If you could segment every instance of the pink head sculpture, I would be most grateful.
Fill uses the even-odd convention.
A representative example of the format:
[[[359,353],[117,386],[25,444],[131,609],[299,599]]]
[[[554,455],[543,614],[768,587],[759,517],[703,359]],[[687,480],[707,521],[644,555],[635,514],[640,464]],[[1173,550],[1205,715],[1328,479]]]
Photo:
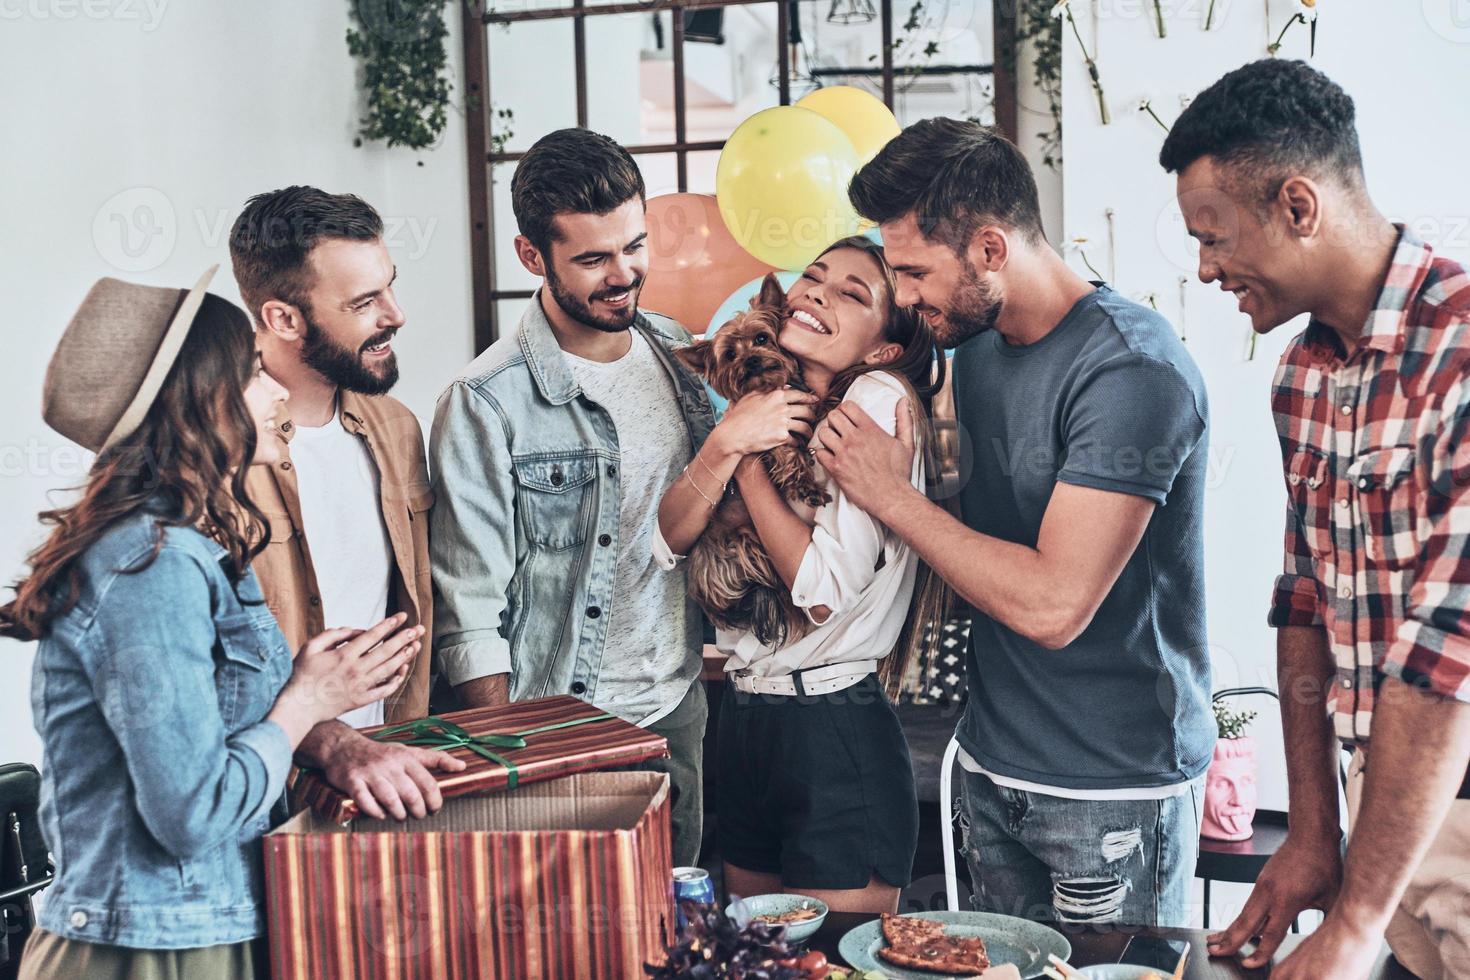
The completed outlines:
[[[1202,835],[1212,839],[1234,841],[1248,839],[1253,833],[1253,820],[1257,809],[1258,799],[1254,742],[1248,736],[1234,739],[1222,739],[1217,742],[1213,760],[1207,775],[1202,826]]]

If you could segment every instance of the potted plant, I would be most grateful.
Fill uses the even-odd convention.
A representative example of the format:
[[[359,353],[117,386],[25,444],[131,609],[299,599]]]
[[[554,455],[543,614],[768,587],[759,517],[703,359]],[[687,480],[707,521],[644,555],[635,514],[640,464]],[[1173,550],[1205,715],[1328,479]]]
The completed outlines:
[[[1207,775],[1201,836],[1220,841],[1237,841],[1249,838],[1253,833],[1253,821],[1257,807],[1257,765],[1254,739],[1243,733],[1256,716],[1254,711],[1233,712],[1223,700],[1212,704],[1218,731],[1218,739]]]

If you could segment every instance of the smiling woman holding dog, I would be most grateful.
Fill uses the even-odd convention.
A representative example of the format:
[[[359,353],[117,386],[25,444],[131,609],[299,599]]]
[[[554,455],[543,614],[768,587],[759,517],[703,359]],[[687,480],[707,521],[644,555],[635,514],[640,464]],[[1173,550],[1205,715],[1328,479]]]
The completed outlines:
[[[719,626],[717,644],[728,656],[726,693],[719,720],[719,831],[727,891],[734,896],[798,890],[842,911],[893,911],[910,874],[917,837],[917,805],[907,744],[885,691],[885,679],[901,673],[902,652],[942,604],[942,582],[923,571],[909,547],[843,496],[802,451],[813,417],[846,400],[863,406],[874,419],[891,419],[904,401],[923,431],[930,397],[942,383],[944,359],[926,324],[895,304],[895,283],[880,246],[861,236],[838,241],[814,261],[784,297],[771,276],[750,310],[680,355],[732,401],[730,409],[662,501],[655,555],[670,570],[690,555],[691,590]],[[928,439],[919,438],[910,471],[914,487],[924,487]]]

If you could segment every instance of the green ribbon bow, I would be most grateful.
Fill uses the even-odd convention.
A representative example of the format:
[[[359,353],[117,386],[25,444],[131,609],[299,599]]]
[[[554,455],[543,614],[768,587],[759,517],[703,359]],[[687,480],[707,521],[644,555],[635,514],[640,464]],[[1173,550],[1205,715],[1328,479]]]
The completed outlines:
[[[441,717],[432,716],[388,727],[371,735],[374,740],[389,741],[412,746],[421,746],[447,751],[464,747],[507,769],[507,788],[514,789],[518,783],[518,768],[516,764],[494,750],[512,751],[528,747],[527,737],[547,732],[613,719],[615,715],[604,713],[598,715],[545,725],[519,732],[504,734],[473,735],[462,727]],[[409,732],[413,736],[403,741],[392,737]]]

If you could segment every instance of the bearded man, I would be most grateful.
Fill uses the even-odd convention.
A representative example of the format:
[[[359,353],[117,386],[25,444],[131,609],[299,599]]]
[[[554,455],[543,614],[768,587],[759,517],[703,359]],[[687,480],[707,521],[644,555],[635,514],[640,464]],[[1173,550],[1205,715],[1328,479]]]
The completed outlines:
[[[231,230],[230,249],[237,284],[254,320],[262,368],[289,391],[289,401],[278,417],[279,461],[249,468],[247,490],[268,521],[269,539],[252,563],[269,607],[294,650],[328,627],[367,628],[396,611],[408,613],[407,625],[431,625],[427,524],[430,496],[422,435],[415,415],[387,394],[399,377],[393,342],[406,321],[393,290],[396,269],[383,240],[383,223],[371,205],[353,195],[294,185],[249,199]],[[372,741],[353,729],[423,717],[429,707],[430,655],[425,644],[402,687],[388,698],[317,726],[297,750],[298,762],[325,770],[331,784],[348,789],[363,813],[376,819],[420,817],[439,808],[443,798],[429,770],[457,771],[465,765],[445,753]]]
[[[564,129],[542,137],[519,163],[510,187],[517,224],[516,254],[529,273],[543,280],[515,331],[485,350],[441,396],[430,436],[436,495],[431,538],[435,601],[434,647],[441,667],[463,703],[476,706],[564,693],[574,695],[667,738],[671,758],[644,765],[671,775],[673,852],[676,865],[695,864],[702,830],[702,751],[707,712],[701,680],[701,620],[681,576],[664,574],[654,561],[652,542],[659,501],[709,433],[713,419],[705,388],[671,357],[691,337],[677,322],[637,308],[638,295],[649,268],[643,179],[627,150],[606,137],[583,129]]]

